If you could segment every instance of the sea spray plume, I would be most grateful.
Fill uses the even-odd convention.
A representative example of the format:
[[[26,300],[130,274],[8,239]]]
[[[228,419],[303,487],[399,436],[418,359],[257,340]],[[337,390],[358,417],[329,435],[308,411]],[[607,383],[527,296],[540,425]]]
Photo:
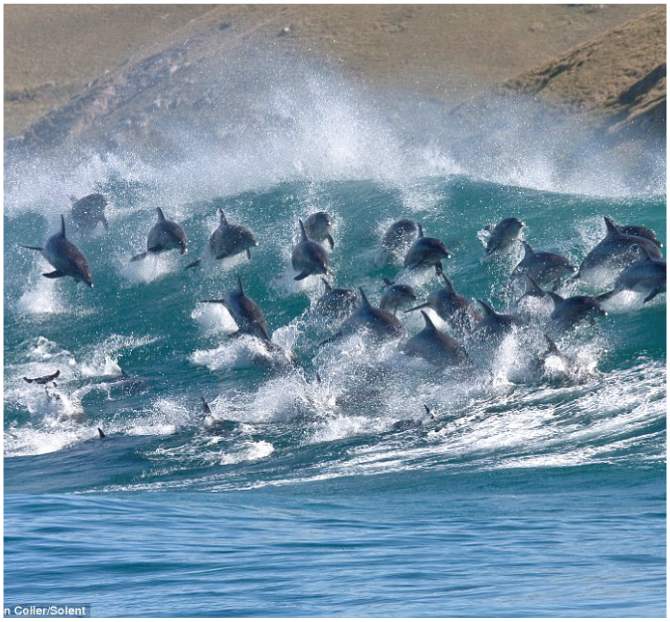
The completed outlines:
[[[66,238],[65,219],[61,214],[61,228],[60,232],[50,237],[44,247],[20,245],[24,248],[41,252],[43,256],[56,270],[43,274],[44,277],[52,279],[68,276],[85,283],[92,288],[93,284],[92,275],[85,257],[81,251],[71,242]]]
[[[182,255],[187,252],[187,239],[182,227],[175,222],[167,220],[161,208],[156,208],[158,220],[150,230],[147,239],[147,251],[133,256],[130,261],[133,262],[143,259],[148,255],[152,255],[159,254],[174,249],[179,249]]]
[[[246,253],[248,259],[251,259],[251,248],[256,247],[258,244],[252,232],[246,227],[242,225],[229,223],[224,213],[223,209],[219,208],[219,225],[211,234],[208,242],[207,251],[209,257],[215,260],[219,260],[237,255],[241,253]],[[201,264],[201,258],[185,266],[186,269],[193,268]]]
[[[301,236],[301,240],[294,248],[292,252],[291,261],[293,269],[300,273],[293,279],[297,281],[302,280],[311,275],[327,274],[329,270],[329,265],[328,254],[322,245],[317,242],[310,240],[307,234],[302,220],[299,221]]]
[[[422,268],[435,267],[436,272],[439,274],[443,272],[442,260],[451,257],[452,254],[441,240],[424,236],[423,228],[419,224],[419,236],[409,249],[404,260],[404,265],[407,269],[412,270]]]
[[[536,283],[549,286],[553,289],[557,289],[561,284],[563,280],[571,275],[575,272],[575,268],[566,257],[553,253],[541,251],[535,251],[528,242],[522,241],[524,249],[524,257],[514,270],[511,276],[516,277],[522,275],[526,275],[532,278]]]
[[[606,227],[606,235],[584,258],[577,273],[572,280],[582,279],[591,280],[593,275],[598,273],[598,271],[624,268],[641,258],[646,253],[648,257],[660,259],[662,255],[659,246],[648,238],[624,233],[610,218],[605,216],[604,220]]]
[[[486,254],[489,255],[495,252],[508,250],[511,247],[520,239],[520,235],[525,223],[514,217],[504,219],[497,224],[491,230],[489,238],[487,242],[486,250]]]
[[[328,241],[331,249],[334,249],[334,240],[332,236],[332,218],[327,212],[319,211],[309,215],[304,222],[304,226],[308,236],[311,239],[318,242]]]

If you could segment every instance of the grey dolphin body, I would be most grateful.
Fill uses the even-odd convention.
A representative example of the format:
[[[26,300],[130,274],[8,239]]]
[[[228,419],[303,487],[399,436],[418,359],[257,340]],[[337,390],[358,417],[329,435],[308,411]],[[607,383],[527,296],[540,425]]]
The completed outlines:
[[[613,290],[601,296],[600,299],[606,300],[618,293],[626,290],[636,292],[645,293],[644,303],[651,301],[658,295],[666,291],[667,269],[665,260],[651,257],[645,254],[645,257],[635,262],[627,267],[620,273],[615,282]]]
[[[497,341],[501,340],[515,328],[523,325],[523,321],[518,317],[514,315],[498,313],[486,301],[479,299],[478,301],[483,309],[484,314],[482,319],[476,328],[477,332],[482,332],[494,340]]]
[[[327,252],[322,245],[308,238],[303,221],[299,220],[301,232],[301,240],[293,250],[291,260],[293,269],[300,273],[293,280],[302,280],[310,275],[327,274],[329,263]]]
[[[503,251],[508,249],[518,241],[521,231],[526,224],[514,217],[504,219],[497,224],[492,230],[489,238],[487,242],[486,250],[487,256],[497,251]]]
[[[357,301],[357,296],[355,290],[344,288],[334,288],[324,277],[323,281],[325,288],[324,294],[320,297],[315,306],[318,312],[332,316],[341,316],[350,314]]]
[[[108,227],[108,222],[105,215],[105,208],[107,204],[106,198],[101,193],[94,193],[77,200],[72,197],[73,202],[71,210],[72,221],[79,230],[89,232],[94,230],[98,223],[102,224],[107,231]]]
[[[309,238],[315,241],[320,242],[327,240],[331,248],[334,248],[334,240],[332,236],[332,220],[329,214],[323,211],[319,211],[311,214],[305,220],[304,224],[306,232]]]
[[[398,309],[413,303],[417,298],[414,288],[409,285],[401,284],[395,284],[384,278],[385,290],[380,301],[380,308],[386,311],[390,311],[395,314]]]
[[[167,220],[162,212],[161,208],[157,208],[158,221],[150,230],[147,239],[147,251],[131,257],[131,261],[138,261],[150,254],[159,254],[174,249],[179,249],[182,255],[187,252],[187,241],[186,236],[181,226],[175,222]]]
[[[419,238],[412,244],[405,257],[404,262],[404,266],[411,270],[419,268],[435,267],[437,273],[442,273],[442,260],[451,257],[451,253],[446,246],[441,240],[424,236],[422,227],[419,224]]]
[[[266,342],[271,342],[266,320],[264,315],[258,304],[245,294],[242,283],[238,276],[238,289],[230,292],[222,299],[216,299],[202,300],[201,303],[216,303],[224,305],[232,315],[239,329],[239,333],[248,334],[255,336]]]
[[[588,278],[589,273],[601,269],[624,268],[645,255],[654,258],[661,258],[661,252],[659,246],[647,237],[627,234],[621,229],[608,217],[604,217],[607,230],[606,236],[589,252],[582,262],[578,272],[573,278],[575,280],[579,278]]]
[[[555,289],[560,285],[562,280],[574,273],[575,269],[567,258],[558,254],[547,252],[535,252],[528,242],[522,241],[525,253],[523,258],[513,271],[513,276],[518,276],[524,274],[531,277],[536,282],[543,285],[548,285]]]
[[[345,335],[352,334],[360,330],[368,330],[376,338],[381,340],[390,339],[401,336],[404,332],[402,325],[396,317],[392,314],[379,308],[373,307],[370,303],[362,288],[359,288],[361,301],[360,306],[354,312],[342,325],[337,333],[331,337],[323,341],[321,345],[328,342],[333,341]]]
[[[550,317],[550,326],[557,331],[561,332],[568,331],[584,320],[592,320],[599,316],[605,316],[608,314],[601,308],[600,303],[606,299],[607,294],[598,297],[588,296],[575,296],[564,298],[552,292],[551,296],[554,301],[554,310]]]
[[[25,248],[32,250],[40,251],[46,260],[56,269],[52,272],[42,274],[47,278],[53,279],[68,276],[85,283],[90,287],[93,287],[92,275],[86,258],[76,246],[66,238],[65,221],[61,214],[61,231],[48,239],[45,247],[40,247],[21,245]]]
[[[419,232],[419,227],[416,222],[408,219],[400,219],[389,226],[384,235],[381,244],[384,251],[388,253],[405,253],[418,236]]]
[[[442,320],[451,322],[456,327],[464,331],[471,331],[482,318],[482,317],[472,301],[458,293],[450,280],[445,274],[441,274],[440,276],[444,283],[443,287],[431,293],[426,302],[409,309],[408,312],[428,307],[434,310]]]
[[[421,311],[425,321],[425,326],[422,330],[407,341],[402,347],[402,351],[407,355],[421,358],[438,367],[443,367],[466,364],[469,360],[465,350],[458,341],[437,329],[429,316],[425,311]]]
[[[219,225],[211,234],[208,243],[207,252],[211,258],[218,260],[235,256],[241,253],[246,253],[248,258],[251,259],[251,254],[250,249],[258,244],[253,234],[248,228],[238,224],[232,224],[228,222],[222,209],[219,209],[219,214],[220,220]],[[201,260],[197,260],[187,265],[186,269],[192,268],[200,265]]]

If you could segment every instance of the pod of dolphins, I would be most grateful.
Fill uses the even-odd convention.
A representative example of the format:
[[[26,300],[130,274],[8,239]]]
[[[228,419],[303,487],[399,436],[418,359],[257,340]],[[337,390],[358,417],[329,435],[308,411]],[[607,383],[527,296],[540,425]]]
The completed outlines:
[[[334,287],[327,278],[331,273],[329,249],[335,248],[332,217],[321,210],[298,222],[301,237],[290,255],[296,281],[319,275],[326,289],[314,306],[315,313],[340,322],[336,331],[318,345],[322,346],[362,330],[374,340],[404,339],[399,349],[408,356],[423,359],[437,368],[470,366],[472,362],[463,342],[472,337],[496,344],[512,331],[539,321],[522,310],[524,299],[543,299],[552,305],[551,314],[539,326],[544,333],[548,348],[544,355],[564,358],[552,338],[574,329],[584,321],[592,322],[605,314],[602,303],[625,291],[636,292],[647,303],[666,290],[666,262],[662,254],[661,245],[652,229],[639,225],[619,225],[605,216],[606,235],[586,256],[577,268],[561,255],[535,249],[521,237],[526,224],[517,218],[506,218],[489,229],[485,252],[487,256],[508,252],[521,243],[524,256],[510,275],[511,282],[522,282],[525,289],[511,313],[496,311],[487,300],[472,300],[460,294],[444,271],[444,262],[453,254],[440,239],[425,236],[422,225],[408,218],[395,221],[383,234],[380,250],[385,261],[402,260],[404,273],[427,269],[434,270],[441,286],[420,303],[412,286],[385,279],[379,307],[374,306],[362,288],[352,289]],[[93,288],[93,277],[86,256],[67,238],[65,220],[61,214],[61,229],[41,246],[21,246],[40,252],[54,270],[42,276],[52,279],[68,276]],[[250,335],[261,340],[269,350],[282,351],[271,339],[271,333],[261,307],[246,294],[239,275],[236,289],[217,299],[207,299],[200,302],[225,305],[238,326],[237,334]],[[219,208],[219,226],[211,233],[205,253],[211,260],[218,260],[244,254],[251,260],[251,250],[259,244],[249,228],[228,221],[223,211]],[[182,227],[157,208],[157,221],[148,232],[146,250],[133,256],[130,261],[140,261],[149,256],[177,250],[183,255],[188,251],[187,237]],[[92,194],[72,203],[71,219],[77,231],[92,232],[100,222],[107,229],[109,225],[105,216],[106,199],[101,194]],[[598,295],[562,296],[555,292],[559,287],[578,281],[596,284],[602,271],[618,271],[613,289]],[[397,314],[401,310],[406,313],[421,311],[424,328],[406,340],[406,331]],[[52,382],[59,374],[55,372],[46,377],[24,380],[41,384]],[[435,323],[428,310],[433,312],[450,328],[450,334]],[[202,264],[199,258],[185,267],[190,270]],[[205,413],[211,413],[205,401]]]

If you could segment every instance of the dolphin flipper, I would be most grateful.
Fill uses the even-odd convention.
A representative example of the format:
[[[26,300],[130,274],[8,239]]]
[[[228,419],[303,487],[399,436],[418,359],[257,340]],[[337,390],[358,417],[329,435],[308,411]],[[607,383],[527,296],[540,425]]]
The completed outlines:
[[[409,313],[409,312],[422,309],[428,307],[430,307],[430,303],[426,302],[406,310],[405,313]]]
[[[327,234],[326,239],[328,241],[331,248],[331,251],[334,247],[334,240],[331,234]]]
[[[66,276],[67,275],[63,272],[59,270],[57,270],[47,273],[43,273],[42,276],[43,276],[50,279],[54,279]]]
[[[130,260],[132,262],[138,261],[144,259],[148,254],[148,252],[143,252],[132,257]]]
[[[246,250],[246,254],[248,259],[251,260],[252,256],[251,258],[251,253],[250,249],[247,248]]]
[[[199,259],[192,262],[185,267],[185,271],[186,270],[197,267],[201,264],[201,260]]]
[[[304,279],[311,275],[312,274],[306,271],[303,271],[295,277],[294,278],[295,281],[299,281]]]
[[[662,290],[659,288],[654,288],[645,298],[642,303],[646,303],[654,299],[658,294],[662,293]]]
[[[21,244],[20,247],[23,248],[31,250],[33,250],[41,252],[43,251],[43,247],[34,246],[24,245]]]

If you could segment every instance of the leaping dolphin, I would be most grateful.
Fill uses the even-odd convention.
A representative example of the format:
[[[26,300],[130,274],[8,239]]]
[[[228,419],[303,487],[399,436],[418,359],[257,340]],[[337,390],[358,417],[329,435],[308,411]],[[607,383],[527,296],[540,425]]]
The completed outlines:
[[[396,284],[388,279],[383,279],[385,286],[385,290],[380,301],[380,309],[389,311],[395,314],[399,309],[416,301],[417,297],[415,290],[410,285],[402,284]]]
[[[419,236],[409,249],[404,260],[404,266],[410,270],[434,266],[437,273],[440,274],[443,272],[442,260],[451,257],[452,254],[441,240],[424,236],[422,225],[418,225],[419,231]]]
[[[182,227],[175,222],[167,220],[161,208],[156,208],[158,217],[158,222],[153,225],[149,232],[147,239],[147,251],[138,254],[132,257],[131,261],[137,261],[143,259],[150,254],[159,254],[174,249],[179,249],[182,255],[187,252],[187,239]]]
[[[486,254],[489,255],[498,251],[505,251],[515,244],[519,239],[521,231],[526,224],[515,217],[510,218],[506,218],[499,222],[492,230],[486,246]]]
[[[304,222],[305,229],[309,238],[320,243],[327,240],[332,250],[334,247],[334,240],[332,236],[332,220],[329,214],[324,211],[321,211],[310,214]]]
[[[541,251],[535,251],[528,242],[522,241],[525,253],[523,258],[513,271],[512,276],[516,276],[524,274],[531,277],[536,282],[543,285],[548,285],[555,289],[561,284],[561,281],[574,273],[575,269],[566,257],[553,253]]]
[[[350,313],[357,301],[357,295],[354,289],[340,288],[334,288],[325,278],[321,278],[325,288],[324,294],[318,300],[315,305],[317,311],[326,315],[339,316]]]
[[[401,348],[404,353],[410,356],[422,358],[433,365],[441,368],[449,366],[463,365],[469,362],[469,358],[463,346],[457,341],[445,333],[437,329],[427,312],[421,310],[426,325],[421,331],[407,341]]]
[[[61,214],[61,228],[60,232],[50,237],[44,247],[20,245],[24,248],[41,252],[43,256],[56,270],[43,274],[44,277],[52,279],[68,276],[85,283],[90,287],[93,287],[92,275],[86,259],[82,252],[71,242],[66,238],[65,219]]]
[[[291,260],[293,269],[300,273],[293,279],[297,281],[302,280],[311,275],[328,274],[329,266],[328,254],[322,245],[308,238],[303,221],[299,220],[301,235],[301,240],[293,250]]]
[[[407,219],[400,219],[389,226],[382,239],[381,245],[384,252],[388,255],[404,255],[418,236],[419,230],[419,225],[414,221]]]
[[[658,295],[666,291],[667,273],[666,260],[650,257],[643,248],[644,257],[624,269],[616,279],[613,290],[600,296],[600,300],[606,300],[623,291],[632,291],[647,294],[643,302],[646,303],[652,300]]]
[[[220,221],[218,226],[211,234],[208,242],[207,251],[210,257],[216,260],[219,260],[237,255],[244,252],[250,260],[251,258],[251,248],[257,246],[258,244],[253,234],[248,228],[238,224],[232,224],[228,222],[222,209],[220,207],[219,212]],[[193,268],[201,264],[201,260],[199,259],[186,266],[186,269]]]
[[[70,197],[72,201],[71,216],[73,222],[77,228],[83,231],[89,232],[94,230],[98,223],[102,223],[106,231],[109,227],[105,214],[105,208],[107,205],[107,199],[100,193],[92,193],[77,200],[75,197]]]

